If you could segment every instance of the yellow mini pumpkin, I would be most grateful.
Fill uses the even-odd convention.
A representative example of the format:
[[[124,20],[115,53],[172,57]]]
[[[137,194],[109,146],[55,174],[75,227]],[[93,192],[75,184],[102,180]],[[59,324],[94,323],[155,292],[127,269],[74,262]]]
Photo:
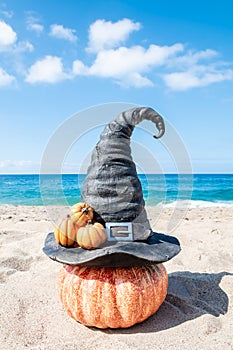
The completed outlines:
[[[103,225],[97,222],[93,224],[90,221],[86,226],[79,228],[77,232],[76,239],[79,246],[86,249],[93,249],[97,248],[107,240],[107,233]]]
[[[77,246],[76,239],[77,227],[71,219],[70,215],[69,216],[68,214],[66,218],[61,220],[61,221],[54,230],[54,235],[57,242],[63,246],[68,247],[66,246],[71,246],[75,244],[75,242]]]
[[[75,204],[71,208],[71,218],[73,222],[78,226],[76,227],[81,227],[85,225],[88,221],[93,219],[93,209],[86,203],[81,203],[83,202]]]

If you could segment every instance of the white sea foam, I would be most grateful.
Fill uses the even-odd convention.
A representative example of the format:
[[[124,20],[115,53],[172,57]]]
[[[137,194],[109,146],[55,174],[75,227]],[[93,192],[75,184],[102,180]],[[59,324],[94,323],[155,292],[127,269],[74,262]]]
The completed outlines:
[[[162,203],[159,203],[158,206],[162,206],[161,205],[168,208],[175,208],[173,207],[182,208],[203,208],[222,207],[233,207],[233,203],[232,201],[224,202],[218,201],[220,202],[214,202],[198,200],[181,200],[177,201],[174,201],[166,204]]]

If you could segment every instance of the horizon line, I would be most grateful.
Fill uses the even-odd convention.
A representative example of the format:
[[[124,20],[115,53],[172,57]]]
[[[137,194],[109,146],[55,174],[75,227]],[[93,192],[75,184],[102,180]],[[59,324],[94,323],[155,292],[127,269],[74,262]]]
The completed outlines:
[[[180,173],[169,172],[165,173],[136,173],[139,175],[233,175],[233,172],[200,172],[184,173]],[[0,176],[10,176],[17,175],[17,176],[21,175],[25,176],[26,175],[39,175],[37,176],[44,175],[87,175],[87,173],[42,173],[44,174],[40,173],[0,173]]]

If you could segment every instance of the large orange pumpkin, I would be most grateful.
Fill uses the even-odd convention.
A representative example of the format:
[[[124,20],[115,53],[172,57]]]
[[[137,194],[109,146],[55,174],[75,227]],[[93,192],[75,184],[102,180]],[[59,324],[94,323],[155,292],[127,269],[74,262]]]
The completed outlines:
[[[163,264],[153,264],[148,266],[122,268],[98,267],[81,267],[69,265],[64,265],[59,274],[59,291],[60,297],[65,309],[72,318],[85,325],[101,328],[126,328],[143,321],[156,312],[166,297],[168,282],[168,278],[166,270]]]

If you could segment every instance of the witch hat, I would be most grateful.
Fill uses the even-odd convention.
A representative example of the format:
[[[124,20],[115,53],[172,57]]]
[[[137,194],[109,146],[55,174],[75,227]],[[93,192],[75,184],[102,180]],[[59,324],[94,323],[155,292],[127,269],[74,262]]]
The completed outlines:
[[[95,219],[104,224],[108,233],[108,241],[100,248],[93,250],[87,250],[80,248],[65,248],[56,243],[52,232],[47,236],[43,250],[51,258],[63,263],[75,265],[121,267],[163,262],[169,260],[179,253],[180,247],[178,240],[174,237],[152,231],[146,213],[141,184],[131,155],[130,138],[136,125],[145,119],[154,122],[159,132],[155,138],[161,137],[165,131],[163,118],[151,108],[139,107],[123,112],[107,125],[101,134],[100,139],[92,153],[91,163],[88,169],[86,178],[82,188],[82,199],[94,209]]]

